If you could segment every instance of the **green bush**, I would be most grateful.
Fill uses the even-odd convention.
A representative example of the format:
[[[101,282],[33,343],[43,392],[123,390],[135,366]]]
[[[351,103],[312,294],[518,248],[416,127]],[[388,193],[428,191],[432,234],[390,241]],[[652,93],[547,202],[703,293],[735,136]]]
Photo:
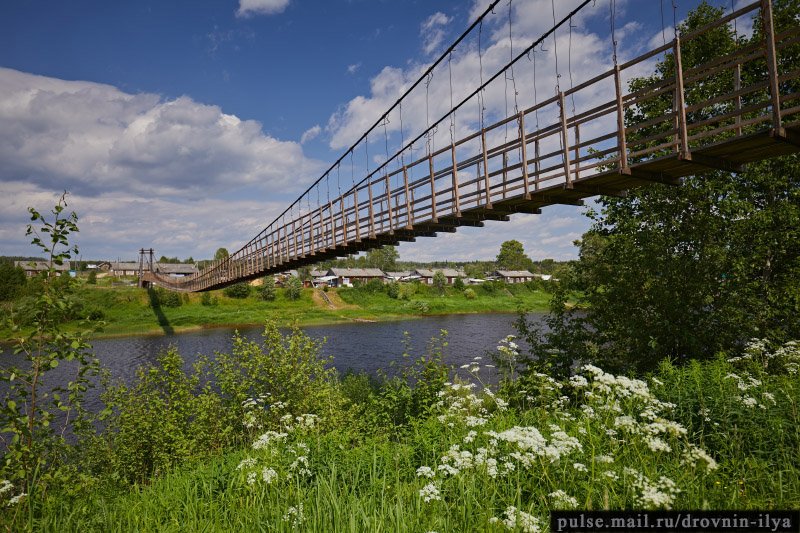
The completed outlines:
[[[274,301],[276,297],[276,291],[275,280],[273,276],[267,276],[263,279],[259,294],[262,300],[267,301]]]
[[[151,307],[156,308],[161,307],[176,308],[182,305],[181,295],[179,293],[165,289],[161,287],[147,289],[150,300]]]
[[[97,283],[97,274],[96,270],[90,270],[88,275],[87,278],[87,284],[94,285],[98,284]]]
[[[206,291],[201,294],[200,302],[202,306],[215,306],[218,304],[218,300],[216,296],[212,296],[211,292]]]
[[[286,282],[285,291],[286,298],[290,300],[297,300],[301,297],[303,285],[302,282],[299,278],[294,276],[290,276]]]
[[[465,284],[462,278],[458,277],[454,280],[453,284],[453,288],[459,291],[460,291],[464,290],[465,286]]]
[[[246,282],[241,282],[228,286],[223,291],[226,297],[238,299],[243,299],[248,297],[250,293],[250,285]]]
[[[393,299],[397,299],[400,295],[400,285],[397,281],[393,281],[388,284],[386,288],[388,296]]]
[[[477,296],[475,291],[471,288],[467,288],[465,289],[464,289],[463,293],[466,299],[470,300],[474,300]]]

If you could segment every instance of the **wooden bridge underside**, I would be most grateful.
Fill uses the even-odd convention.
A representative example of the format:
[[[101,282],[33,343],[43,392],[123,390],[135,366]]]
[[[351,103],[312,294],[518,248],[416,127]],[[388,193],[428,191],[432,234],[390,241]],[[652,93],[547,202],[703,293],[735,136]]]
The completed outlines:
[[[773,33],[770,1],[759,0],[703,28],[609,70],[577,86],[482,129],[407,164],[400,152],[346,193],[271,224],[237,252],[190,278],[174,279],[147,272],[142,279],[177,291],[204,291],[370,249],[455,231],[460,227],[482,227],[485,221],[506,221],[515,213],[540,213],[541,208],[556,204],[581,205],[583,199],[597,195],[624,196],[628,190],[655,183],[678,185],[683,177],[715,170],[738,172],[746,164],[800,151],[800,68],[786,58],[800,56],[800,30],[796,27]],[[766,33],[762,43],[743,45],[733,52],[688,69],[681,66],[681,49],[690,41],[752,11],[761,15]],[[671,54],[675,72],[641,89],[626,93],[622,88],[626,74],[665,53]],[[598,105],[596,94],[611,96]]]

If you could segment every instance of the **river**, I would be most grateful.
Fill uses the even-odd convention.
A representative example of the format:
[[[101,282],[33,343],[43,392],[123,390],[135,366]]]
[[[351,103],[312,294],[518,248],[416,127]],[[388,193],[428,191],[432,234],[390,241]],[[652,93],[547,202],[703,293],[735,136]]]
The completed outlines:
[[[492,363],[486,352],[494,352],[500,340],[510,334],[516,334],[513,324],[518,316],[514,314],[482,314],[436,316],[410,320],[369,323],[365,322],[303,327],[303,331],[312,338],[325,340],[321,355],[333,357],[333,365],[342,373],[349,370],[373,374],[382,368],[391,374],[390,365],[393,361],[401,364],[405,351],[416,358],[425,354],[431,339],[439,337],[443,329],[447,331],[447,345],[443,351],[444,362],[457,367],[472,361],[475,356],[483,356],[483,364]],[[173,345],[189,364],[196,359],[198,354],[211,355],[216,351],[227,352],[231,349],[234,328],[216,328],[163,336],[143,336],[97,339],[92,342],[95,354],[113,378],[129,382],[133,378],[138,367],[154,363],[160,352]],[[48,373],[48,383],[71,379],[74,368],[69,364],[63,364]],[[263,327],[240,328],[241,335],[259,341]],[[7,346],[3,351],[0,365],[6,366],[17,357],[9,355]],[[100,405],[95,393],[87,397],[89,409],[98,409]],[[491,382],[495,374],[490,367],[481,370]],[[0,397],[4,396],[7,383],[0,383]],[[541,321],[542,315],[531,315],[532,320]]]

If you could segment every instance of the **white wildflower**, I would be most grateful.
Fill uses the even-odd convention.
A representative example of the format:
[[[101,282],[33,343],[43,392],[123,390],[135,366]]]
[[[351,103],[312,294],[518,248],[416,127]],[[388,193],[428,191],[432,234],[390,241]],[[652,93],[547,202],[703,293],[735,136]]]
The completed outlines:
[[[265,483],[269,484],[277,477],[277,473],[274,469],[265,467],[262,471],[262,478]]]
[[[5,494],[3,493],[7,492],[13,488],[13,484],[8,480],[3,480],[1,481],[0,482],[0,495]]]
[[[615,459],[611,456],[607,455],[597,455],[599,456],[595,456],[594,461],[598,463],[613,463]]]
[[[749,408],[753,408],[758,405],[758,402],[753,398],[749,396],[746,396],[742,398],[742,402],[745,406]]]
[[[688,444],[681,461],[682,463],[691,467],[695,467],[698,461],[703,461],[706,466],[706,471],[709,472],[717,468],[717,462],[704,450],[692,444]]]
[[[15,505],[20,502],[23,498],[27,496],[27,494],[25,493],[20,493],[20,494],[14,496],[14,497],[10,498],[7,504],[8,506],[12,506]]]
[[[247,458],[243,460],[242,460],[237,467],[237,470],[241,470],[241,469],[253,467],[257,462],[258,461],[254,458]],[[0,494],[2,494],[2,488],[0,488]]]
[[[668,443],[657,437],[645,437],[645,442],[650,450],[656,452],[670,452],[671,448]]]
[[[429,483],[422,488],[419,492],[420,495],[426,503],[432,501],[441,500],[441,498],[439,490],[435,483]]]
[[[588,468],[583,464],[578,462],[574,462],[576,463],[573,463],[573,468],[578,471],[581,472],[587,472]]]
[[[432,478],[436,475],[435,474],[434,470],[427,466],[420,466],[416,471],[416,475],[419,477],[423,477]]]
[[[297,507],[293,506],[289,507],[283,517],[283,522],[290,522],[292,526],[298,526],[303,523],[305,519],[303,505],[301,502]]]
[[[569,495],[564,491],[560,489],[553,492],[548,495],[557,507],[562,508],[566,507],[569,508],[573,508],[577,507],[578,503],[577,499]]]

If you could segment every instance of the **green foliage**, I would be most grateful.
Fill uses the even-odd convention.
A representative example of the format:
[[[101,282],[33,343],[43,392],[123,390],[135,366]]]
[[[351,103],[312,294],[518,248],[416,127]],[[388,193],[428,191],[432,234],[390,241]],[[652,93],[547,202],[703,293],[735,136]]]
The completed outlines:
[[[735,352],[753,337],[765,337],[778,342],[800,337],[800,245],[800,159],[795,155],[751,164],[740,174],[713,172],[700,176],[688,176],[680,188],[657,185],[634,190],[625,198],[600,198],[600,212],[589,212],[594,224],[580,241],[580,261],[564,275],[552,302],[549,332],[530,335],[536,356],[558,354],[557,359],[602,362],[608,369],[652,369],[664,358],[682,362],[692,358],[712,358],[719,352]],[[725,26],[685,43],[682,49],[684,70],[695,67],[736,46],[731,28]],[[668,111],[672,105],[672,94],[668,94],[627,110],[626,122],[631,126]],[[727,88],[730,80],[714,78],[687,88],[687,106],[708,101]],[[689,15],[678,31],[687,34],[719,17],[723,10],[704,3]],[[668,56],[652,77],[631,81],[632,91],[673,75],[675,62]],[[776,17],[781,20],[797,15],[798,5],[791,3],[776,3]],[[698,109],[692,120],[703,120],[714,106]],[[797,48],[783,58],[790,65],[800,61]],[[636,132],[642,138],[656,133],[650,126]],[[577,307],[564,309],[569,298],[577,301]]]
[[[384,271],[391,271],[396,269],[396,264],[399,257],[399,253],[394,246],[387,245],[380,248],[373,249],[367,252],[364,266],[372,268],[378,268]]]
[[[273,276],[267,276],[263,279],[259,294],[262,300],[267,301],[274,301],[276,297],[276,291],[275,280]]]
[[[386,285],[387,294],[390,298],[395,299],[399,299],[401,290],[400,285],[397,281],[392,281]]]
[[[212,295],[210,291],[204,291],[201,295],[200,301],[202,306],[206,306],[206,307],[219,305],[218,299],[216,296]]]
[[[432,286],[440,295],[444,294],[447,284],[447,279],[441,270],[437,270],[434,274],[432,280]]]
[[[453,288],[459,291],[463,291],[465,287],[465,283],[461,277],[456,277],[453,283]]]
[[[88,275],[87,278],[87,284],[94,285],[98,284],[97,283],[97,274],[96,270],[91,270]]]
[[[227,249],[223,247],[217,249],[214,256],[214,260],[218,261],[223,260],[228,258],[230,254],[229,253]]]
[[[0,301],[7,301],[15,299],[22,291],[26,283],[26,278],[24,270],[19,267],[15,267],[12,262],[4,260],[0,262]]]
[[[532,268],[532,262],[529,257],[525,254],[522,243],[516,240],[510,240],[502,243],[499,254],[496,259],[498,269],[505,270],[526,270]]]
[[[241,282],[228,286],[223,291],[226,297],[238,299],[243,299],[248,297],[250,293],[250,287],[249,283],[245,282]]]
[[[8,485],[3,488],[4,500],[13,496],[24,503],[10,504],[15,517],[19,517],[19,507],[27,508],[23,516],[32,510],[29,504],[31,499],[40,498],[50,490],[65,489],[80,483],[81,477],[74,464],[67,462],[72,452],[64,437],[68,431],[74,435],[77,447],[83,445],[92,429],[92,417],[84,407],[85,393],[91,385],[91,378],[98,373],[99,363],[90,354],[87,338],[91,332],[91,325],[85,323],[83,329],[75,333],[63,331],[61,324],[75,307],[70,300],[71,283],[58,277],[54,266],[62,264],[78,253],[78,249],[69,242],[70,236],[78,231],[77,214],[64,212],[67,205],[65,192],[51,211],[52,220],[30,207],[31,222],[25,234],[32,237],[31,243],[42,251],[51,267],[33,287],[37,290],[28,297],[34,302],[26,329],[22,329],[13,307],[6,325],[13,334],[12,343],[14,355],[0,370],[0,378],[9,385],[0,410],[0,426],[2,430],[0,476]],[[48,373],[68,361],[66,374],[55,380]]]
[[[150,305],[155,309],[162,307],[172,308],[176,308],[182,305],[181,295],[179,293],[165,289],[161,287],[151,288],[148,289],[148,294],[150,301]]]
[[[303,285],[302,282],[299,278],[294,276],[290,276],[286,281],[285,294],[286,298],[290,300],[297,300],[301,297]]]
[[[464,289],[463,293],[466,299],[471,300],[477,299],[477,295],[475,291],[471,288],[467,288],[465,289]]]

